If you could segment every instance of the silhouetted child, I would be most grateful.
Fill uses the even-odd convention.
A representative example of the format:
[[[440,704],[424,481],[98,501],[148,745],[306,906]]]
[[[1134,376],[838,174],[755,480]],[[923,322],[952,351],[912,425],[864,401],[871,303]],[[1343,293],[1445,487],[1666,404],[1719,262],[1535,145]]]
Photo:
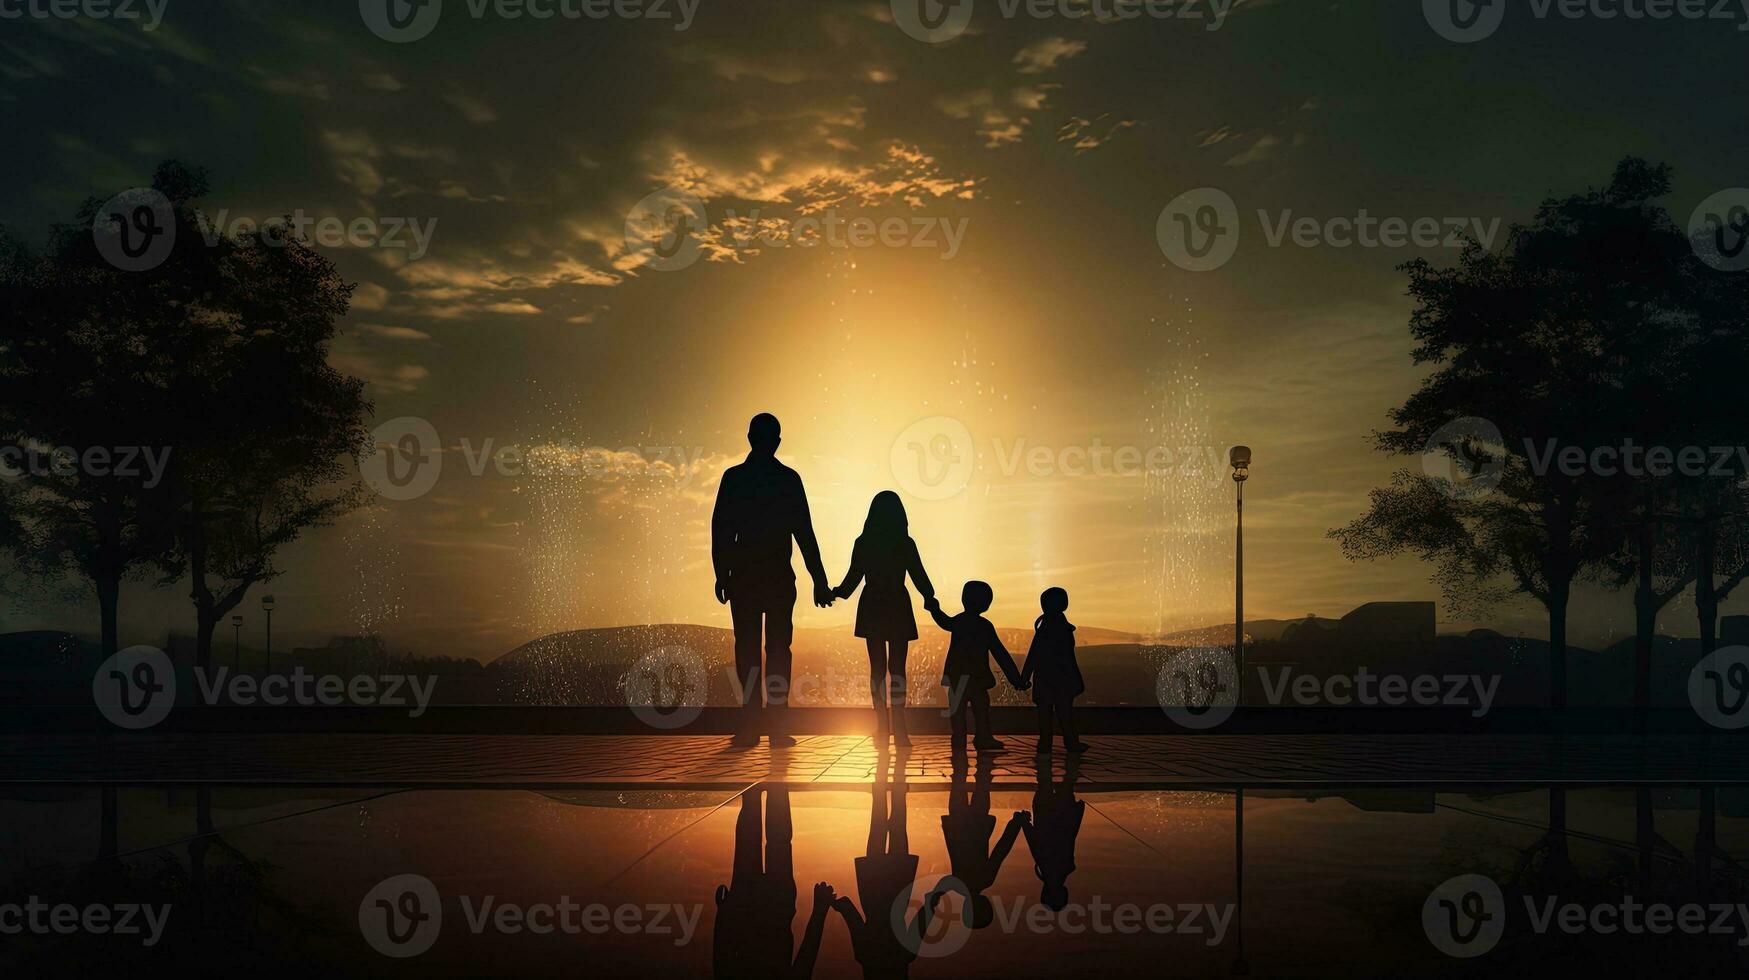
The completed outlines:
[[[971,929],[985,928],[993,919],[993,904],[984,893],[993,883],[1022,830],[1025,814],[1014,813],[993,851],[990,844],[997,820],[991,813],[990,784],[993,779],[993,769],[981,759],[973,788],[967,793],[965,769],[955,768],[952,775],[948,812],[940,819],[953,877],[965,886],[969,898],[964,914]]]
[[[969,713],[976,730],[975,747],[980,750],[1000,750],[1004,745],[991,734],[989,692],[996,684],[988,662],[994,658],[1011,684],[1018,688],[1024,687],[1012,658],[1002,643],[994,626],[982,615],[993,603],[993,589],[982,581],[969,581],[962,589],[963,612],[950,618],[942,611],[938,600],[928,601],[926,606],[939,627],[952,634],[944,665],[942,683],[948,690],[948,707],[952,720],[953,746],[955,752],[964,752]]]
[[[736,827],[731,884],[717,888],[713,944],[714,975],[719,978],[741,977],[754,978],[788,977],[803,980],[812,975],[822,939],[826,915],[835,898],[833,888],[824,882],[815,885],[812,909],[800,948],[792,955],[791,922],[796,910],[797,891],[793,873],[792,848],[793,835],[788,792],[782,785],[756,787],[743,793]],[[762,796],[767,811],[765,827],[761,827]]]
[[[1061,911],[1068,903],[1067,877],[1075,870],[1075,847],[1087,804],[1075,798],[1074,790],[1078,775],[1077,762],[1070,758],[1063,782],[1053,783],[1048,769],[1040,769],[1033,804],[1033,811],[1023,828],[1033,859],[1035,873],[1041,882],[1041,904],[1054,911]]]
[[[882,491],[872,499],[862,535],[855,540],[849,571],[833,594],[848,600],[861,582],[867,581],[856,612],[855,635],[865,639],[868,653],[871,701],[874,707],[876,740],[883,741],[890,732],[895,746],[910,745],[905,725],[907,648],[918,636],[911,595],[904,586],[907,575],[928,604],[936,594],[921,562],[917,546],[908,533],[908,519],[899,495],[891,491]]]
[[[1073,719],[1073,699],[1084,692],[1085,686],[1074,652],[1074,627],[1066,618],[1069,597],[1065,589],[1052,587],[1041,594],[1042,614],[1035,623],[1035,631],[1018,687],[1032,686],[1033,701],[1037,707],[1039,733],[1038,754],[1048,754],[1052,751],[1053,721],[1062,729],[1066,752],[1082,753],[1089,747],[1079,739]]]

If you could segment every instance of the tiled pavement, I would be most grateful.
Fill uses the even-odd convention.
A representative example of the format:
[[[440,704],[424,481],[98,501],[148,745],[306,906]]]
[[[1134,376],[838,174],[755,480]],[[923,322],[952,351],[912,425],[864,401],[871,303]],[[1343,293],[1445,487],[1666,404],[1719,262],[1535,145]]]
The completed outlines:
[[[793,749],[734,749],[724,737],[660,736],[127,735],[102,738],[83,736],[12,736],[0,738],[0,782],[161,784],[188,783],[357,786],[362,787],[536,786],[737,788],[763,779],[799,785],[871,783],[881,760],[869,736],[804,736]],[[1222,736],[1102,736],[1079,764],[1083,783],[1111,788],[1190,786],[1449,785],[1581,783],[1749,784],[1749,762],[1736,739],[1701,736],[1528,736],[1226,735]],[[946,783],[955,766],[947,737],[917,736],[913,750],[894,756],[914,784]],[[1007,750],[982,759],[998,784],[1033,784],[1037,775],[1033,737],[1010,736]],[[1051,762],[1059,771],[1065,762],[1059,749]]]

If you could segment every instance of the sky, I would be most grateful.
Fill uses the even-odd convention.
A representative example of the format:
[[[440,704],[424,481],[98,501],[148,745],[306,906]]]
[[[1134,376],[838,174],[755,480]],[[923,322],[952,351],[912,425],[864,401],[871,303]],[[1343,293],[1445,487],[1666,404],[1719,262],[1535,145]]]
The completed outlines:
[[[1370,439],[1425,372],[1411,363],[1403,261],[1453,262],[1449,225],[1496,244],[1544,198],[1605,183],[1619,158],[1638,154],[1678,168],[1669,208],[1680,223],[1711,194],[1742,183],[1745,13],[1721,20],[1537,17],[1535,5],[1511,5],[1491,36],[1458,44],[1432,3],[1285,0],[1130,7],[979,2],[948,9],[945,34],[924,34],[909,3],[739,0],[610,5],[443,0],[397,30],[379,0],[159,0],[138,19],[8,16],[0,26],[0,103],[8,120],[0,221],[38,242],[86,201],[147,183],[157,162],[174,158],[210,171],[203,211],[219,227],[296,215],[356,289],[331,360],[366,381],[385,445],[411,433],[423,455],[412,492],[367,467],[371,504],[290,547],[277,582],[276,644],[379,631],[398,649],[489,658],[556,629],[673,621],[729,625],[711,594],[708,518],[719,472],[743,456],[749,416],[773,411],[785,426],[781,456],[804,477],[829,574],[840,577],[873,493],[898,489],[929,574],[950,597],[971,577],[994,585],[998,623],[1030,623],[1042,588],[1067,587],[1078,622],[1147,633],[1231,618],[1234,488],[1223,459],[1234,443],[1255,450],[1244,512],[1248,617],[1338,616],[1366,600],[1438,599],[1424,565],[1348,563],[1326,533],[1363,512],[1366,492],[1420,459],[1381,456]],[[193,625],[184,590],[139,585],[126,594],[123,632],[147,643]],[[1577,643],[1606,643],[1632,632],[1627,595],[1585,594],[1571,624]],[[95,630],[95,602],[6,607],[0,627]],[[1214,269],[1184,250],[1174,229],[1236,221],[1235,251]],[[1438,229],[1407,244],[1350,231],[1363,215]],[[1482,618],[1507,633],[1543,631],[1536,608],[1516,603]],[[847,627],[854,610],[803,605],[799,626]],[[1692,602],[1667,609],[1665,628],[1692,633]],[[1441,609],[1442,630],[1476,626]]]

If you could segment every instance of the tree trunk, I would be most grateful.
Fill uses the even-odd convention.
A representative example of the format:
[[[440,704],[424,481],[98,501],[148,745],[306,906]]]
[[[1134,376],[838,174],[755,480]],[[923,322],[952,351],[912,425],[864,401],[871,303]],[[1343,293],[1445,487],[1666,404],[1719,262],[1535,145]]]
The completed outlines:
[[[213,636],[217,623],[217,618],[209,607],[197,607],[197,628],[196,667],[204,672],[210,665],[212,654]]]
[[[106,658],[119,651],[118,605],[120,584],[123,570],[120,514],[115,506],[105,501],[95,507],[92,516],[95,532],[96,544],[89,571],[95,587],[100,608],[102,654]]]
[[[212,647],[212,636],[216,621],[213,598],[206,580],[206,568],[202,514],[196,509],[186,521],[185,540],[189,556],[191,585],[191,598],[196,609],[197,621],[195,665],[203,671],[210,667]]]
[[[118,609],[120,579],[118,574],[100,573],[94,580],[100,611],[102,655],[106,658],[115,654],[119,649]]]
[[[1703,657],[1713,652],[1717,644],[1718,600],[1714,576],[1714,553],[1717,524],[1710,520],[1699,524],[1696,551],[1696,576],[1695,593],[1700,632],[1701,653]]]
[[[1635,643],[1635,678],[1634,703],[1636,708],[1645,710],[1650,703],[1651,663],[1652,659],[1657,609],[1657,601],[1654,589],[1654,535],[1649,512],[1638,528],[1638,585],[1635,592],[1636,630]]]
[[[1550,685],[1549,698],[1550,707],[1559,709],[1567,707],[1567,614],[1570,590],[1570,581],[1561,581],[1557,583],[1551,583],[1548,609],[1549,619],[1549,652],[1550,660],[1549,681]]]

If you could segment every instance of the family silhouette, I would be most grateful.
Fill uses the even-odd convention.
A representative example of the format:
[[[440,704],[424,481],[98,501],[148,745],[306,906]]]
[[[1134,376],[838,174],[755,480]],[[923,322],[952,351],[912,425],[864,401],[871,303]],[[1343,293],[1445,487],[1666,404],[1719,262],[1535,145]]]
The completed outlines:
[[[761,784],[742,792],[736,827],[731,884],[717,887],[713,931],[714,976],[811,978],[822,946],[828,913],[835,910],[845,925],[854,959],[868,978],[904,978],[926,945],[948,934],[931,923],[957,913],[966,929],[982,930],[996,921],[992,900],[985,893],[1023,834],[1041,887],[1040,904],[1059,912],[1068,904],[1067,878],[1075,869],[1074,854],[1086,804],[1076,798],[1077,761],[1071,756],[1061,781],[1046,766],[1040,769],[1032,810],[1014,813],[992,849],[996,820],[990,813],[993,765],[981,758],[974,777],[956,768],[949,790],[948,812],[940,818],[952,876],[940,879],[911,910],[921,858],[911,850],[907,829],[907,777],[903,753],[878,752],[865,852],[854,859],[855,901],[826,882],[816,883],[800,946],[795,946],[792,929],[797,894],[791,850],[793,836],[788,791],[779,784]],[[956,913],[941,906],[950,892],[964,899]]]
[[[712,556],[717,600],[730,605],[742,720],[733,745],[754,746],[763,734],[774,748],[795,745],[784,719],[792,665],[793,611],[797,596],[792,547],[799,548],[812,581],[814,603],[822,608],[863,591],[855,615],[855,635],[867,643],[870,694],[877,744],[908,747],[906,654],[919,635],[907,577],[938,627],[950,635],[942,676],[956,755],[965,753],[968,734],[978,752],[1002,750],[991,724],[992,660],[1016,691],[1031,688],[1038,715],[1039,754],[1050,753],[1055,729],[1061,729],[1067,753],[1086,752],[1073,721],[1073,702],[1086,688],[1074,654],[1074,627],[1065,616],[1069,601],[1067,590],[1053,587],[1041,595],[1041,611],[1024,668],[1018,667],[985,614],[995,601],[992,586],[974,579],[962,586],[960,614],[946,615],[926,571],[900,496],[885,489],[872,498],[862,532],[853,543],[849,568],[836,588],[829,585],[800,475],[776,459],[782,428],[774,415],[761,412],[748,425],[748,458],[723,473],[712,517]]]

